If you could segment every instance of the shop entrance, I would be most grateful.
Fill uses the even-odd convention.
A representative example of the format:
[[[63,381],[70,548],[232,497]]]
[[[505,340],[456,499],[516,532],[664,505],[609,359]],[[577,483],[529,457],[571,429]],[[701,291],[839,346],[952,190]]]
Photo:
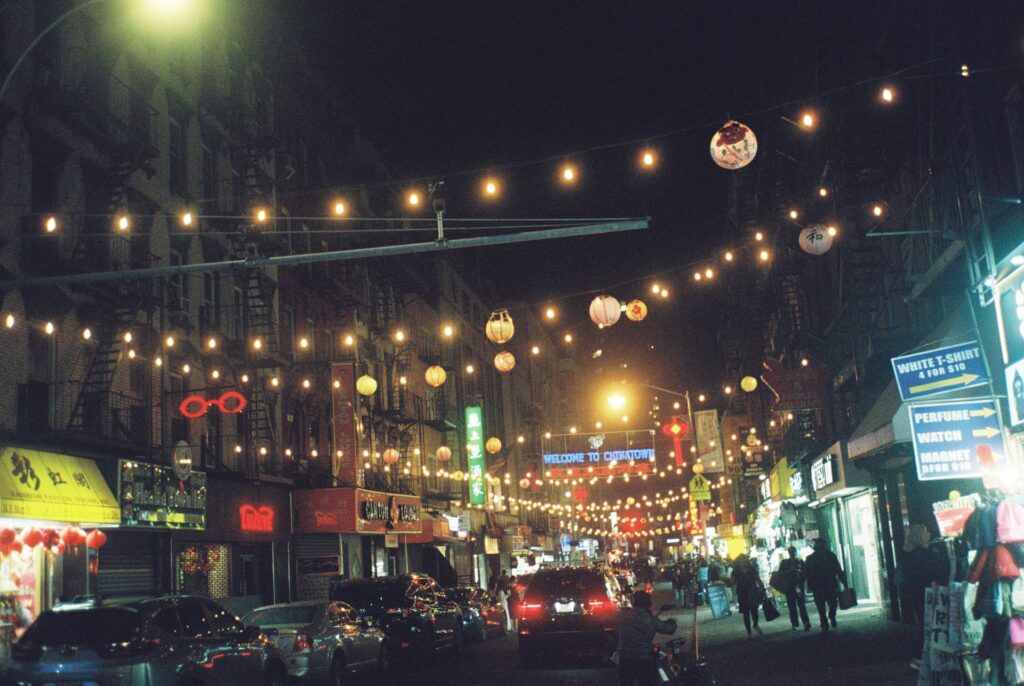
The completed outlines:
[[[850,580],[859,598],[872,602],[881,602],[882,597],[880,578],[881,569],[879,557],[876,527],[875,507],[872,494],[869,492],[847,500],[847,518],[850,534],[849,538]]]

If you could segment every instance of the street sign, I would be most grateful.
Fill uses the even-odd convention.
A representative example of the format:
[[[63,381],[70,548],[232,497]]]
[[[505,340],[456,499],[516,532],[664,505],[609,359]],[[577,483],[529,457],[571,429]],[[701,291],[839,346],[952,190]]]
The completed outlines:
[[[700,474],[696,474],[689,482],[688,488],[691,502],[702,501],[711,501],[711,484],[705,477]]]
[[[909,407],[910,425],[919,480],[933,480],[959,478],[994,478],[1007,458],[998,416],[998,409],[994,400],[965,400],[939,403],[918,404]]]
[[[980,344],[976,341],[968,342],[898,357],[891,360],[900,395],[903,400],[912,400],[987,384],[989,380]]]

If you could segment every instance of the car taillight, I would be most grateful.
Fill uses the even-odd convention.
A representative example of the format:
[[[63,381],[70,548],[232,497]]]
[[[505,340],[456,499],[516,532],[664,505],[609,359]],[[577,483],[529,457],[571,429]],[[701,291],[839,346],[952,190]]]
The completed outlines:
[[[610,613],[617,609],[616,604],[610,600],[602,598],[589,600],[587,603],[587,607],[591,614],[597,615]]]
[[[99,657],[103,659],[118,659],[138,656],[148,653],[157,648],[160,644],[159,640],[153,639],[144,639],[141,638],[123,642],[114,643],[96,647],[94,650]]]
[[[312,643],[310,637],[306,634],[301,632],[296,634],[292,652],[296,653],[312,649]]]
[[[519,617],[522,619],[540,616],[543,612],[543,605],[538,603],[521,603],[519,606]]]

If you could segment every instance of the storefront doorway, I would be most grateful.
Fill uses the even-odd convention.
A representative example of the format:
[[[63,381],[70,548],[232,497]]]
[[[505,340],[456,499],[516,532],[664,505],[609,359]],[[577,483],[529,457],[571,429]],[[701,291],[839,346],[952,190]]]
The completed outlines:
[[[846,500],[847,518],[849,529],[849,576],[859,598],[871,602],[882,602],[881,577],[881,569],[877,537],[874,498],[871,491]]]

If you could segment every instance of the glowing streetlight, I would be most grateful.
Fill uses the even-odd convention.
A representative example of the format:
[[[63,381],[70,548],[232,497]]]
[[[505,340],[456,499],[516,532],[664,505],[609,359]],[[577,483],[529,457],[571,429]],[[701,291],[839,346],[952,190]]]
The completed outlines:
[[[620,410],[625,407],[627,402],[627,398],[623,395],[619,394],[608,396],[607,401],[611,408],[616,410]]]

